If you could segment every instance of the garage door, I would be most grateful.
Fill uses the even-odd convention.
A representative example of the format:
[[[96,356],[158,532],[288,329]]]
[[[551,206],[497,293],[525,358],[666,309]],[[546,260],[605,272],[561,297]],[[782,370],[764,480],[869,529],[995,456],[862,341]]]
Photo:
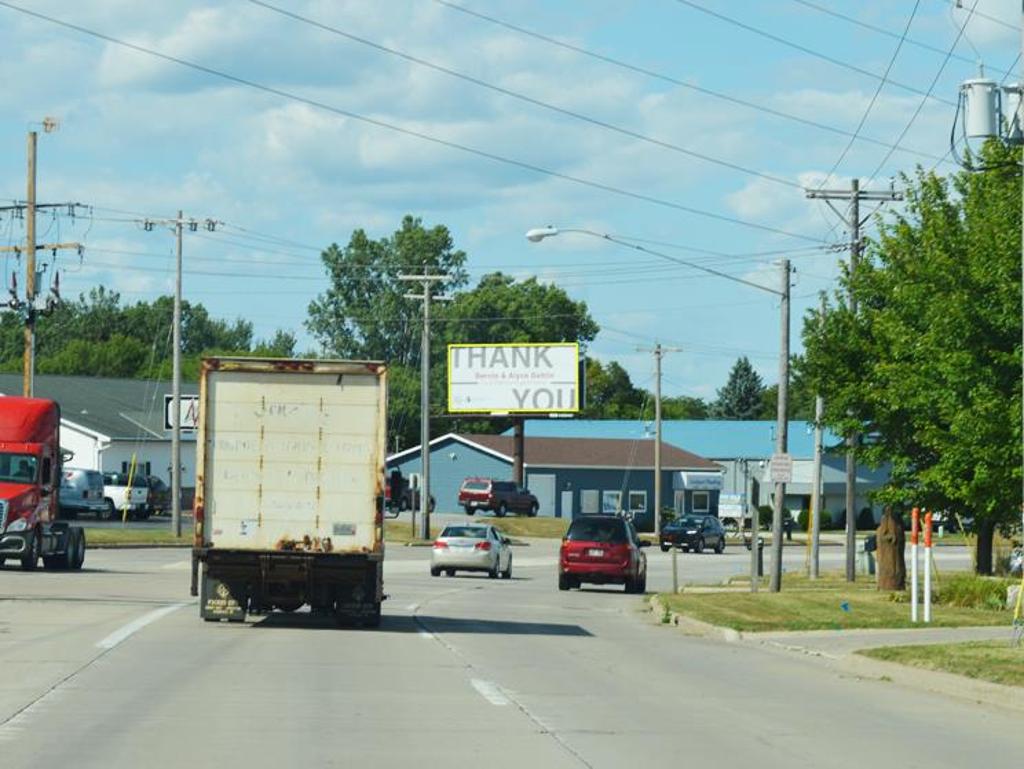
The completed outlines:
[[[526,487],[538,498],[539,516],[555,516],[555,508],[556,476],[552,474],[528,474]]]

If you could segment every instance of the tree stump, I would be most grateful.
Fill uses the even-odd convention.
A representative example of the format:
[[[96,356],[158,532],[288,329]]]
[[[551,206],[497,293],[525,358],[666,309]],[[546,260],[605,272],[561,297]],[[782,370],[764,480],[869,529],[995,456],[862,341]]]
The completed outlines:
[[[891,507],[886,506],[876,531],[877,541],[877,588],[881,591],[904,591],[906,586],[905,535],[901,519],[893,513]]]

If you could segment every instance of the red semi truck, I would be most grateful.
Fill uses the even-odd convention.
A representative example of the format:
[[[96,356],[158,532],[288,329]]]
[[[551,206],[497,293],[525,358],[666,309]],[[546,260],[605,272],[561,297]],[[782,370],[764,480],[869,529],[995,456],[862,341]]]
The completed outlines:
[[[62,451],[59,446],[60,408],[56,402],[44,399],[13,397],[0,397],[0,566],[8,559],[20,561],[21,569],[34,570],[41,559],[47,569],[80,569],[84,561],[86,544],[83,530],[58,519]]]

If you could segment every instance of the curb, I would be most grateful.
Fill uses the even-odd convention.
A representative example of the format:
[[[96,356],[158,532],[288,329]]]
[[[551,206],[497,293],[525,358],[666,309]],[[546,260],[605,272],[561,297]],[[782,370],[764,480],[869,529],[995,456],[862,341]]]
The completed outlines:
[[[669,610],[657,595],[652,595],[649,601],[653,613],[663,616],[668,615],[670,624],[679,628],[687,635],[721,640],[727,643],[736,643],[745,639],[742,633],[731,628],[722,627],[694,619],[686,615]]]

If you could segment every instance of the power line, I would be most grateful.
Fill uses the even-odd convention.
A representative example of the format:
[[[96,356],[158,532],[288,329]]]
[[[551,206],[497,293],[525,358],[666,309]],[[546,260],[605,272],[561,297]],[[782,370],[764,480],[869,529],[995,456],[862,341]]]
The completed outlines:
[[[491,91],[652,145],[785,186],[802,189],[801,185],[797,182],[719,158],[589,116],[486,81],[348,32],[344,30],[260,0],[248,0],[253,4],[299,22],[336,35],[351,41],[461,80]]]
[[[979,0],[974,0],[974,4],[965,18],[947,52],[945,57],[930,84],[927,91],[917,106],[911,117],[897,139],[897,144],[906,136],[921,112],[941,76],[975,11]],[[891,150],[886,153],[869,177],[868,184],[874,179],[892,156]]]
[[[678,3],[752,33],[840,67],[892,85],[906,91],[931,98],[954,107],[954,102],[927,94],[916,87],[897,81],[889,79],[871,71],[820,52],[713,10],[691,0],[675,0]]]
[[[942,55],[946,55],[946,50],[928,43],[898,34],[890,30],[864,21],[827,7],[811,0],[791,0],[795,3],[871,31],[893,38],[903,38],[905,42],[922,49]],[[955,54],[952,57],[967,64],[976,65],[976,60],[966,56]],[[1009,74],[1013,68],[997,72]],[[982,16],[979,11],[977,15]]]
[[[872,110],[903,45],[920,5],[920,0],[916,0],[901,35],[883,74],[883,79],[879,81],[875,90],[854,132],[855,136],[851,137],[849,141],[823,180],[820,187],[825,186],[845,158],[852,147],[856,136],[859,134]]]
[[[975,10],[973,15],[980,17],[1014,31],[1019,33],[1019,26],[984,12]],[[937,0],[944,5],[951,5],[956,9],[961,9],[960,0]]]
[[[35,11],[27,9],[4,0],[0,0],[0,6],[113,44],[259,91],[411,137],[503,164],[596,190],[713,220],[811,242],[821,242],[818,238],[694,207],[550,169],[483,149],[441,138],[413,129],[404,127],[379,119],[330,105],[315,99],[309,98],[168,54]]]
[[[847,137],[854,136],[853,132],[768,106],[747,100],[689,82],[682,78],[669,75],[655,70],[569,43],[446,0],[432,0],[443,7],[574,53],[638,74],[775,117],[809,127]],[[941,162],[950,162],[935,154],[897,145],[896,150]],[[882,140],[860,135],[858,141],[888,148],[894,146]]]

